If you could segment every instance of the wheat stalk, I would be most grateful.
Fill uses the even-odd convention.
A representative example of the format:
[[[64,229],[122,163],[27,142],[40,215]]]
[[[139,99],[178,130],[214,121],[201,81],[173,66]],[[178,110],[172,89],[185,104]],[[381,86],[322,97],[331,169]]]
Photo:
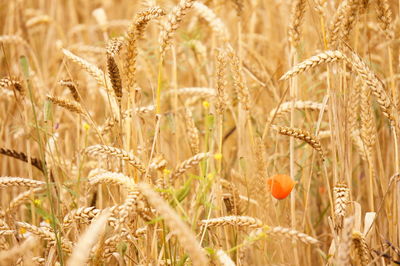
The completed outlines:
[[[197,241],[195,235],[187,224],[181,220],[179,216],[157,193],[152,190],[150,186],[144,183],[140,183],[138,187],[140,191],[146,198],[150,205],[163,217],[165,222],[169,228],[173,230],[181,246],[188,254],[191,258],[193,265],[197,265],[200,266],[204,265],[208,265],[208,260],[206,254]]]
[[[349,218],[344,219],[343,228],[341,233],[340,238],[339,244],[336,256],[336,264],[339,265],[350,265],[350,261],[351,241],[351,234],[353,223],[354,218],[353,217],[349,217]]]
[[[222,266],[234,266],[236,265],[228,255],[222,250],[218,250],[216,253],[216,255],[218,259]]]

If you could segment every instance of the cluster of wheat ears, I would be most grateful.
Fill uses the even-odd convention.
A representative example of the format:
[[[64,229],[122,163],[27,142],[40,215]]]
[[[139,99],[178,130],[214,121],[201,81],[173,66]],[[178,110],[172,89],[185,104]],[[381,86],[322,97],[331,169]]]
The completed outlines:
[[[94,1],[0,0],[0,219],[0,265],[343,265],[385,265],[400,264],[400,179],[399,143],[400,71],[399,60],[400,37],[399,2],[386,0],[299,0],[289,1],[267,0],[164,1],[100,0]],[[290,176],[296,182],[293,190],[281,200],[275,199],[267,180],[277,174]]]

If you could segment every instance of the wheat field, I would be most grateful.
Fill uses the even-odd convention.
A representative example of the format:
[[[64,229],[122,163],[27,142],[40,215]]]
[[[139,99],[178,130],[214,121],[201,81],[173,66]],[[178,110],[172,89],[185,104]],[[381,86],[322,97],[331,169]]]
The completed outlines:
[[[196,1],[190,0],[92,0],[0,0],[0,265],[355,265],[400,265],[400,169],[399,148],[400,68],[399,64],[400,2],[385,0],[297,0],[289,1],[267,0]]]

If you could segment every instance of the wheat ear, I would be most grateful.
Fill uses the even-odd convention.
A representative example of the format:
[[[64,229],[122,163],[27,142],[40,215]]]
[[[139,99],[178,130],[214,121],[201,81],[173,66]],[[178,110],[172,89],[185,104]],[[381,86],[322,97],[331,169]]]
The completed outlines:
[[[87,117],[87,113],[83,110],[82,106],[77,102],[66,99],[60,98],[55,96],[47,95],[47,99],[53,103],[66,109],[70,111],[81,115]]]
[[[46,184],[45,182],[27,178],[15,177],[11,177],[5,176],[7,177],[0,177],[0,187],[6,188],[7,187],[15,186],[20,187],[26,187],[35,188],[43,186]]]
[[[176,6],[168,16],[168,20],[164,28],[160,34],[160,54],[163,55],[168,47],[175,32],[179,26],[183,18],[192,6],[195,1],[193,0],[180,0],[179,4]]]
[[[125,86],[128,91],[134,90],[136,86],[136,63],[138,51],[137,46],[137,42],[143,34],[146,26],[151,20],[159,17],[165,15],[165,11],[159,7],[155,6],[138,13],[136,18],[134,22],[130,25],[126,34],[125,33],[124,56],[123,64],[124,68],[124,75],[126,79],[126,83]]]
[[[216,84],[217,98],[216,109],[218,114],[222,115],[224,112],[226,108],[227,102],[228,102],[226,90],[226,79],[225,75],[227,62],[227,55],[225,51],[221,49],[217,51],[217,55],[216,60],[217,61],[216,68]]]
[[[210,153],[199,153],[188,159],[182,162],[176,169],[172,174],[171,178],[174,180],[175,179],[183,174],[188,170],[197,165],[201,162],[201,160],[210,156],[212,154]]]
[[[98,85],[103,86],[101,87],[107,88],[105,78],[104,72],[96,66],[93,64],[65,49],[62,49],[63,54],[70,60],[78,65],[87,72],[97,81]]]
[[[128,189],[133,188],[134,184],[133,178],[131,178],[121,173],[112,172],[106,171],[107,172],[102,172],[89,178],[89,182],[91,185],[102,184],[107,184],[120,185]]]
[[[28,157],[25,153],[16,151],[12,149],[0,148],[0,154],[2,154],[16,159],[20,160],[24,162],[29,162],[29,159],[32,165],[42,172],[44,171],[43,168],[43,163],[40,159],[34,158],[28,158]]]
[[[294,66],[281,77],[280,80],[286,80],[293,77],[294,76],[299,74],[324,63],[329,63],[344,59],[345,55],[341,52],[337,50],[332,51],[328,50],[329,51],[325,51],[313,56],[306,60]]]
[[[350,191],[348,187],[345,183],[338,183],[333,189],[335,208],[335,223],[336,227],[341,229],[343,225],[343,220],[346,214],[347,205],[349,204],[349,193]]]
[[[390,8],[390,6],[387,0],[378,0],[376,1],[377,9],[377,13],[378,19],[381,25],[381,27],[388,39],[391,40],[394,38],[394,33],[392,21],[392,12]]]
[[[117,38],[115,39],[110,40],[107,46],[107,69],[110,81],[119,105],[121,109],[121,107],[122,91],[122,82],[119,69],[115,59],[116,56],[119,52],[123,44],[122,40]]]
[[[64,79],[66,80],[60,80],[58,83],[62,86],[63,86],[67,87],[70,91],[75,101],[79,102],[80,100],[80,98],[78,92],[76,83],[69,79]]]
[[[255,228],[259,228],[263,226],[263,225],[262,221],[256,218],[251,217],[247,216],[223,216],[225,217],[220,217],[216,218],[201,220],[199,224],[203,227],[210,228],[224,226],[229,225],[241,227]]]
[[[289,26],[289,31],[288,33],[289,37],[289,41],[293,48],[297,46],[300,39],[301,29],[301,25],[304,15],[307,1],[303,0],[297,0],[293,2],[293,4],[291,22]]]
[[[298,240],[306,244],[318,244],[319,242],[318,240],[308,235],[298,231],[294,229],[277,226],[278,227],[267,227],[267,230],[264,231],[269,235],[276,236],[284,236],[284,237]]]
[[[362,266],[365,266],[369,264],[370,263],[369,254],[369,249],[367,244],[365,238],[361,232],[357,231],[353,231],[352,236],[352,241],[358,256],[358,258]]]
[[[200,151],[200,145],[199,132],[195,124],[191,110],[189,108],[185,108],[184,117],[187,133],[189,140],[189,144],[193,154],[198,154]]]
[[[301,140],[307,143],[308,144],[318,152],[323,160],[325,159],[325,155],[318,137],[310,134],[309,132],[298,128],[282,127],[278,127],[277,129],[279,134],[293,137]]]
[[[104,145],[92,145],[94,146],[87,147],[85,150],[86,153],[92,155],[96,156],[97,155],[106,155],[119,158],[130,163],[133,166],[143,173],[145,172],[145,167],[141,161],[135,156],[133,154],[118,148],[113,147]]]
[[[18,79],[14,78],[1,78],[0,81],[0,89],[10,88],[14,88],[17,91],[23,95],[25,94],[25,91],[21,83]]]
[[[193,7],[196,12],[209,24],[212,30],[216,35],[223,43],[226,43],[229,39],[229,33],[227,28],[222,21],[213,11],[212,9],[200,2],[194,2]]]
[[[356,53],[352,53],[352,57],[346,59],[348,62],[357,73],[360,77],[362,81],[370,88],[373,94],[377,99],[377,101],[383,113],[389,120],[392,126],[396,126],[395,117],[392,103],[390,98],[387,94],[384,88],[383,84],[364,62],[361,59]]]

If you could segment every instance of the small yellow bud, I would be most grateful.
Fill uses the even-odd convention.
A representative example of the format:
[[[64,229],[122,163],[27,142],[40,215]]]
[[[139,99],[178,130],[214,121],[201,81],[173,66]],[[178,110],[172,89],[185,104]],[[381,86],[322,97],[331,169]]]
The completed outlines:
[[[170,170],[165,168],[163,171],[164,176],[165,175],[168,175],[172,172]]]
[[[213,173],[209,173],[208,175],[207,173],[207,179],[211,181],[214,179],[214,174]]]
[[[87,131],[90,129],[90,125],[88,123],[84,123],[83,126],[84,130]]]
[[[40,206],[42,202],[41,201],[40,199],[35,199],[34,202],[35,205]]]
[[[221,160],[222,158],[222,154],[221,153],[218,153],[214,154],[214,159],[217,160]]]
[[[209,108],[210,104],[208,101],[203,101],[203,103],[202,103],[204,108],[207,109]]]

